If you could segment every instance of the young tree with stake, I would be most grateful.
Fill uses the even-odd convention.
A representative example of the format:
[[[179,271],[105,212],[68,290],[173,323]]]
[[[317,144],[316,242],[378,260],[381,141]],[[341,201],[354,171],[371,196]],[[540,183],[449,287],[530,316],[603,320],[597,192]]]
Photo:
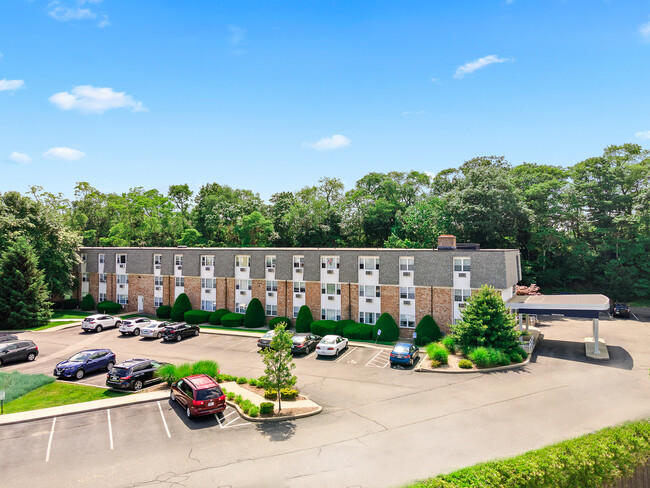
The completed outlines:
[[[291,352],[292,340],[292,333],[286,330],[287,323],[281,323],[276,326],[273,338],[270,343],[269,347],[262,351],[262,356],[265,367],[265,375],[260,378],[263,388],[268,389],[275,389],[277,393],[278,409],[279,413],[281,410],[281,389],[293,387],[297,381],[297,377],[291,374],[291,370],[295,368]]]

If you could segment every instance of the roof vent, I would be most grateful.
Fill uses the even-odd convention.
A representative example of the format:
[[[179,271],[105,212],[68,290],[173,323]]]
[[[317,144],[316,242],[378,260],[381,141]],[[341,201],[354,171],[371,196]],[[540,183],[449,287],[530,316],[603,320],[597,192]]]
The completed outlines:
[[[440,235],[438,238],[438,245],[437,250],[456,250],[456,237],[452,235]]]

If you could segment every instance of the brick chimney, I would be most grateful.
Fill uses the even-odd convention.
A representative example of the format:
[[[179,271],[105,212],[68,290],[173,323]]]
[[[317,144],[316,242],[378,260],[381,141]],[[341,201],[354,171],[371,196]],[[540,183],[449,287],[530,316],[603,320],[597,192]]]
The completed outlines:
[[[438,238],[438,245],[437,249],[442,250],[456,250],[456,237],[453,235],[440,235]]]

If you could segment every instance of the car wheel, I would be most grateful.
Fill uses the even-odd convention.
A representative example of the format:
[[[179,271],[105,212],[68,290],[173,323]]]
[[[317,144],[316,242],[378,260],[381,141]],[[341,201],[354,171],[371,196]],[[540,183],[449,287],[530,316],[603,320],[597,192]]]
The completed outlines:
[[[158,332],[157,337],[156,335],[157,339],[163,338],[162,337],[162,333],[160,332]]]
[[[118,327],[123,323],[120,321],[116,321],[115,326]]]
[[[173,389],[170,393],[170,400],[175,401],[176,401],[176,397],[173,391]]]
[[[133,334],[135,336],[139,336],[140,334],[140,330],[141,329],[138,328],[134,329]]]
[[[188,406],[186,409],[186,415],[188,419],[192,417],[191,411],[190,410]]]
[[[0,359],[0,366],[2,366],[2,363],[3,365],[2,359]]]
[[[29,353],[27,356],[27,360],[30,361],[34,361],[36,357],[37,356],[33,353]]]
[[[106,370],[110,372],[113,368],[114,367],[114,363],[112,361],[107,364]]]
[[[178,334],[176,335],[176,339],[179,343],[182,339],[182,338],[181,334]]]
[[[103,329],[104,328],[100,325],[98,325],[95,330],[97,331],[95,332],[101,332]]]
[[[141,380],[136,380],[133,384],[133,390],[135,391],[139,391],[141,390],[143,385]]]
[[[84,377],[85,373],[86,372],[82,369],[79,369],[75,374],[75,378],[78,380],[82,379]]]
[[[409,363],[409,365],[412,369],[414,365],[414,361],[412,358]]]
[[[198,336],[199,334],[199,330],[197,330],[199,329],[195,330],[195,334],[193,335]]]
[[[340,351],[339,350],[338,348],[335,352],[335,357],[338,357]]]

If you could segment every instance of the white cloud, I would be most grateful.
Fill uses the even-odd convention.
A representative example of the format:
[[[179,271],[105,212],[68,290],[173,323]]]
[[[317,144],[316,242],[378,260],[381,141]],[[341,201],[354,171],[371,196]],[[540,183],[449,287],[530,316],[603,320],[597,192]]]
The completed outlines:
[[[1,80],[0,81],[0,91],[14,91],[20,89],[24,87],[24,81],[22,80],[11,80],[3,79]]]
[[[650,131],[640,131],[642,132],[637,132],[633,135],[635,135],[635,137],[643,139],[650,139]]]
[[[44,158],[49,159],[60,159],[70,161],[75,161],[80,159],[86,156],[84,152],[66,147],[55,147],[46,151],[43,155]]]
[[[101,28],[103,28],[111,25],[111,24],[107,15],[103,15],[102,20],[98,23],[98,27]]]
[[[227,28],[229,34],[228,39],[231,44],[236,45],[242,43],[245,39],[246,34],[246,30],[242,28],[235,25],[228,25]]]
[[[431,78],[430,81],[434,83],[438,82],[440,80],[437,78]]]
[[[52,104],[63,110],[76,110],[88,113],[102,113],[108,110],[118,108],[131,108],[133,112],[147,111],[141,102],[135,100],[124,92],[115,92],[112,88],[98,87],[90,85],[75,86],[70,92],[60,92],[51,96],[49,100]]]
[[[311,148],[320,151],[337,149],[343,147],[349,146],[351,142],[349,138],[339,134],[328,137],[324,137],[315,143],[311,143],[303,142],[303,148]]]
[[[461,79],[467,74],[473,73],[475,71],[482,68],[494,63],[501,63],[506,62],[511,60],[507,58],[501,58],[496,55],[489,55],[466,63],[462,66],[458,67],[453,77],[457,79]]]
[[[638,28],[639,33],[644,40],[646,40],[650,41],[650,21],[647,22],[639,26],[639,30]]]
[[[404,111],[400,114],[404,116],[407,115],[421,115],[425,113],[425,111],[424,110],[421,110],[417,111]]]
[[[31,156],[30,158],[27,154],[16,152],[12,152],[9,157],[10,160],[14,162],[21,163],[27,163],[31,161]]]
[[[424,174],[428,176],[430,178],[428,179],[433,179],[435,176],[435,174],[429,171],[424,171]]]
[[[77,7],[69,7],[61,5],[57,5],[48,12],[49,15],[58,21],[65,22],[73,20],[95,19],[98,15],[89,9]]]

